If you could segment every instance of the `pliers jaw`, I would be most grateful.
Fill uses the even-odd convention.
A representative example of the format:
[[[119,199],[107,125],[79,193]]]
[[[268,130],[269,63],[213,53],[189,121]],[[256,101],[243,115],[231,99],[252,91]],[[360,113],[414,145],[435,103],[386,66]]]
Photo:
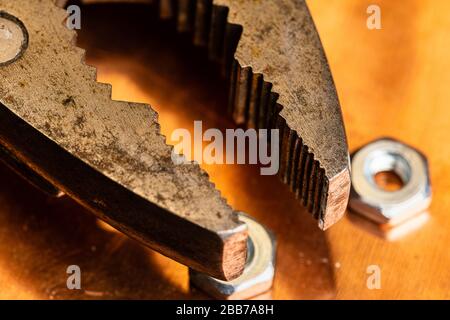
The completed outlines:
[[[44,185],[54,195],[67,194],[94,212],[97,216],[133,238],[192,268],[223,280],[234,279],[242,273],[246,259],[247,229],[198,165],[176,166],[171,160],[172,149],[161,135],[156,112],[146,105],[112,101],[110,87],[97,83],[95,69],[84,64],[84,52],[72,45],[75,34],[63,26],[67,13],[54,5],[54,1],[13,1],[1,0],[1,8],[22,21],[30,36],[29,46],[20,58],[9,65],[0,67],[0,143],[9,163],[29,176],[35,175],[35,183]],[[223,64],[224,75],[230,80],[230,97],[229,112],[238,124],[257,129],[278,129],[280,133],[280,177],[318,220],[321,228],[326,229],[337,221],[344,213],[350,188],[347,142],[338,100],[327,62],[311,17],[304,1],[289,0],[248,2],[219,0],[215,2],[202,0],[181,1],[162,1],[160,7],[165,18],[176,18],[179,31],[191,31],[194,44],[207,46],[210,58]]]

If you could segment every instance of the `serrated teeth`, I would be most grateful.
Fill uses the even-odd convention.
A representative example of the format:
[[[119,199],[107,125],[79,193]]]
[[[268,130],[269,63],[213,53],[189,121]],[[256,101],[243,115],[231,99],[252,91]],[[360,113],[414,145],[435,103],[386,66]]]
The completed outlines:
[[[195,14],[194,42],[195,45],[200,46],[207,46],[209,38],[212,12],[213,5],[212,4],[212,0],[197,0]]]
[[[235,24],[226,23],[225,31],[224,48],[223,66],[222,70],[223,76],[228,77],[232,72],[231,68],[233,67],[234,61],[234,55],[237,49],[243,30],[242,26]]]
[[[112,99],[112,85],[107,83],[104,83],[96,82],[96,90],[98,90],[100,94],[101,94],[111,99]]]
[[[175,18],[178,32],[192,32],[193,44],[207,48],[209,59],[216,62],[220,62],[224,76],[229,79],[229,92],[228,113],[238,125],[256,129],[280,129],[280,167],[279,176],[290,188],[312,214],[316,218],[320,218],[327,201],[328,183],[324,170],[311,151],[298,134],[287,126],[286,121],[279,115],[283,107],[277,103],[279,95],[272,91],[273,85],[265,80],[263,74],[253,73],[251,66],[243,66],[234,58],[243,30],[242,26],[228,23],[229,7],[214,5],[212,0],[160,0],[160,15],[162,19]]]
[[[246,68],[242,68],[238,66],[236,75],[235,88],[234,104],[232,113],[234,121],[239,125],[244,125],[247,121],[247,114],[250,92],[252,77],[252,73],[251,68],[247,67]]]
[[[299,153],[298,156],[298,163],[293,162],[295,163],[293,167],[295,172],[294,174],[293,187],[292,185],[293,190],[295,193],[297,198],[301,198],[301,195],[303,187],[303,182],[305,178],[306,166],[307,159],[308,153],[307,148],[303,143],[301,139],[300,139],[298,143],[299,145],[297,150],[295,151]]]
[[[285,184],[289,183],[289,177],[288,173],[291,162],[290,163],[291,155],[291,146],[293,139],[293,132],[286,126],[286,122],[283,118],[279,117],[278,119],[276,128],[280,131],[280,162],[279,175],[281,179]]]
[[[248,128],[258,129],[259,112],[260,108],[262,91],[263,85],[263,74],[254,74],[252,78],[251,88],[251,92],[249,100],[249,104],[247,124]]]
[[[261,97],[258,116],[258,128],[268,128],[268,124],[269,106],[276,103],[276,99],[277,98],[273,97],[272,90],[272,84],[267,82],[263,82],[262,90],[261,93]]]
[[[212,61],[223,62],[222,60],[224,57],[224,50],[225,40],[226,26],[229,9],[223,6],[213,6],[208,48],[209,50],[209,57]]]
[[[176,3],[177,4],[175,0],[160,0],[159,7],[160,15],[161,19],[171,19],[174,17],[175,17],[177,11],[176,7]]]
[[[318,219],[326,202],[323,193],[327,193],[324,171],[310,149],[296,133],[288,127],[285,120],[279,115],[283,107],[277,103],[278,94],[271,92],[272,85],[264,81],[263,75],[253,73],[250,67],[242,68],[236,60],[231,73],[231,81],[229,110],[235,122],[248,128],[262,129],[261,128],[271,129],[275,128],[279,130],[280,140],[280,166],[279,175],[282,181],[289,186],[307,209]]]
[[[96,68],[86,64],[86,70],[87,70],[86,74],[87,74],[89,78],[86,80],[93,81],[97,81],[97,70]]]
[[[177,28],[179,32],[190,32],[193,30],[195,21],[195,6],[196,2],[193,0],[179,0],[178,3],[178,11],[177,24]]]
[[[314,191],[314,196],[312,199],[312,204],[309,210],[317,220],[320,218],[320,203],[322,198],[322,194],[324,181],[324,177],[325,173],[323,169],[319,167],[321,166],[320,165],[317,161],[317,171],[316,180],[315,178],[316,183]]]

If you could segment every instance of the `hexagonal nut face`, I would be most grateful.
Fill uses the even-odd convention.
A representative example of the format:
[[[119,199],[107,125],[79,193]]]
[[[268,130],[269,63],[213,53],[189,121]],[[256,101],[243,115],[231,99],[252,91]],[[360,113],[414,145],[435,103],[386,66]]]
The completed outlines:
[[[264,293],[272,287],[275,273],[276,247],[276,240],[272,233],[263,226],[247,215],[240,213],[238,218],[247,224],[249,232],[248,251],[247,265],[242,275],[236,279],[227,282],[219,280],[190,269],[190,280],[192,284],[215,298],[233,300],[248,299]]]
[[[352,190],[349,205],[352,210],[379,224],[387,224],[391,226],[396,226],[427,209],[430,204],[432,195],[427,158],[419,151],[410,146],[390,138],[383,138],[373,142],[356,151],[352,156]],[[401,178],[403,185],[398,191],[387,191],[378,186],[375,180],[375,175],[381,172],[393,172]]]

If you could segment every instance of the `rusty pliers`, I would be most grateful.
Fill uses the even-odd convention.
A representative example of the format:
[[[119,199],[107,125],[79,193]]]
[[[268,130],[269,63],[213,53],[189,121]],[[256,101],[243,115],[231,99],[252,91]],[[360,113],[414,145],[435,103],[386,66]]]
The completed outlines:
[[[0,153],[4,161],[24,175],[32,182],[54,195],[66,194],[90,209],[100,218],[140,242],[194,269],[224,280],[234,279],[243,272],[246,259],[247,229],[210,181],[207,174],[196,164],[176,166],[171,159],[172,148],[161,134],[156,112],[147,105],[111,100],[111,86],[96,82],[96,69],[83,63],[84,51],[75,46],[75,33],[63,25],[68,13],[56,5],[54,0],[0,0]],[[305,2],[300,0],[261,1],[189,0],[134,1],[129,2],[151,2],[159,7],[161,19],[175,19],[179,31],[191,34],[195,45],[207,47],[210,58],[222,64],[225,77],[230,80],[229,112],[237,124],[253,128],[279,129],[281,139],[279,148],[281,163],[279,175],[319,222],[319,227],[325,229],[335,223],[345,212],[350,186],[348,147],[339,103],[333,81],[320,40]],[[109,2],[99,0],[85,2]],[[66,1],[57,1],[60,6]]]

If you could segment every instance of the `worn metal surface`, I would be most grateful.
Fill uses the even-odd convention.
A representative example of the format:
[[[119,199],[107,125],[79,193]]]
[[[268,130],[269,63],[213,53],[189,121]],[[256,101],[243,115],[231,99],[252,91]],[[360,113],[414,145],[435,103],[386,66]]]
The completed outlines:
[[[323,229],[328,228],[342,217],[346,209],[350,186],[348,150],[345,132],[339,102],[326,57],[312,19],[304,1],[243,1],[221,0],[214,3],[229,7],[228,22],[243,26],[243,32],[235,56],[237,60],[233,81],[235,84],[233,112],[237,121],[256,127],[274,126],[282,131],[280,176],[291,188],[319,221],[319,226]],[[231,32],[233,25],[228,25],[226,30]],[[229,46],[225,37],[225,47]]]
[[[123,235],[98,226],[95,217],[66,198],[53,200],[36,191],[0,164],[0,289],[0,298],[30,299],[205,299],[207,295],[189,284],[188,268],[145,247]],[[86,62],[97,67],[99,81],[112,84],[114,100],[148,102],[158,112],[162,133],[168,135],[176,128],[192,128],[193,120],[202,119],[204,128],[229,128],[233,126],[232,120],[215,111],[226,110],[226,80],[197,54],[199,50],[187,41],[177,41],[183,38],[170,26],[155,20],[156,10],[146,10],[146,5],[82,5],[83,20],[77,43],[87,51]],[[274,232],[278,239],[276,275],[273,290],[263,298],[284,299],[308,299],[331,298],[335,293],[333,283],[334,262],[327,252],[326,233],[317,228],[314,220],[277,177],[259,176],[259,167],[236,165],[204,165],[212,180],[233,207],[246,211]],[[72,264],[78,264],[82,270],[82,290],[68,290],[66,268]],[[120,19],[121,24],[109,24]],[[147,39],[145,45],[140,42],[143,38]]]
[[[209,181],[207,174],[196,165],[175,166],[171,159],[171,147],[165,144],[165,139],[159,132],[156,113],[147,105],[111,101],[110,86],[96,82],[96,70],[82,63],[84,52],[72,45],[75,33],[67,30],[63,23],[67,12],[56,7],[52,1],[24,1],[0,1],[0,7],[5,11],[19,18],[25,25],[30,35],[29,47],[21,59],[12,64],[0,68],[0,141],[4,147],[63,191],[96,212],[102,219],[136,239],[169,256],[196,269],[224,279],[232,279],[242,272],[246,257],[246,226],[238,221],[232,210]]]
[[[84,52],[71,45],[74,36],[61,25],[66,15],[49,1],[0,1],[0,6],[24,22],[30,34],[30,47],[20,61],[0,69],[2,78],[0,93],[2,130],[0,140],[7,150],[61,190],[93,210],[103,219],[124,232],[171,257],[196,269],[222,279],[233,279],[242,272],[245,259],[246,230],[197,165],[174,166],[170,158],[171,149],[160,134],[156,113],[146,105],[110,101],[110,87],[95,82],[95,70],[80,63]],[[283,131],[281,176],[319,221],[320,228],[325,229],[338,220],[344,212],[349,190],[348,155],[344,129],[332,78],[312,20],[303,1],[217,2],[215,7],[209,0],[172,2],[161,1],[161,17],[170,18],[177,12],[179,31],[192,30],[195,44],[208,46],[211,58],[222,62],[231,80],[230,110],[237,123],[259,128],[277,127]],[[266,24],[253,23],[262,19]]]
[[[279,128],[281,133],[281,163],[279,175],[319,222],[319,228],[327,229],[344,215],[350,191],[349,155],[343,120],[335,87],[320,39],[306,4],[304,0],[262,1],[210,0],[147,0],[147,3],[158,4],[161,18],[175,20],[179,32],[192,32],[193,43],[207,47],[210,59],[221,63],[225,74],[230,80],[229,111],[237,124],[255,128]],[[108,2],[108,0],[87,0],[88,3]],[[146,2],[133,0],[123,0],[120,2]]]

